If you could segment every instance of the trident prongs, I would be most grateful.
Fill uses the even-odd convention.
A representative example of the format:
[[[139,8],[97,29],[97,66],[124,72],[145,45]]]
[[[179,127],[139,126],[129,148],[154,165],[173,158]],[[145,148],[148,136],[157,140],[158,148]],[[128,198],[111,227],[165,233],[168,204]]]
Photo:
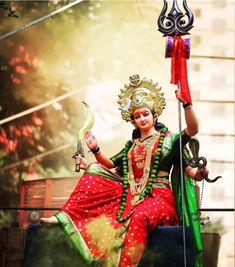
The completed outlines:
[[[187,5],[186,0],[183,1],[183,5],[185,12],[185,14],[182,13],[177,3],[177,0],[173,0],[173,5],[170,11],[166,17],[166,15],[168,4],[166,0],[162,0],[164,1],[164,5],[158,19],[158,30],[165,35],[162,36],[180,36],[190,34],[189,30],[193,28],[193,24],[194,18],[193,14]]]

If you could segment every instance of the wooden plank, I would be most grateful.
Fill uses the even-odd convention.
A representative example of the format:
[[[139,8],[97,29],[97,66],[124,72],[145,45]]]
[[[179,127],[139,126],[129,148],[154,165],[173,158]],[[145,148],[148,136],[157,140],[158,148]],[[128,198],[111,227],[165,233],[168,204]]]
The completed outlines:
[[[21,185],[21,203],[20,201],[22,207],[49,208],[61,208],[65,203],[74,189],[78,181],[78,178],[66,177],[64,178],[51,178],[43,179],[28,181],[23,181]],[[20,214],[19,219],[21,229],[26,229],[35,217],[31,216],[37,212],[38,212],[41,217],[49,217],[57,212],[54,210],[47,210],[35,211],[29,210],[27,211],[20,211],[19,214]]]

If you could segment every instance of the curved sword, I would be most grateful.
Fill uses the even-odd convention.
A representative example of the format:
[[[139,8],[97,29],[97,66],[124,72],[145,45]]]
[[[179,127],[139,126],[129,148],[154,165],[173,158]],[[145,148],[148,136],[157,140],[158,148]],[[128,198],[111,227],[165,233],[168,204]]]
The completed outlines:
[[[73,154],[72,158],[74,158],[79,155],[81,155],[82,157],[86,156],[84,154],[84,147],[85,135],[86,131],[90,130],[93,126],[94,122],[94,114],[90,107],[87,103],[82,101],[82,102],[85,106],[87,110],[87,116],[83,126],[79,129],[77,137],[77,151]],[[80,164],[76,164],[75,170],[76,172],[80,172]]]

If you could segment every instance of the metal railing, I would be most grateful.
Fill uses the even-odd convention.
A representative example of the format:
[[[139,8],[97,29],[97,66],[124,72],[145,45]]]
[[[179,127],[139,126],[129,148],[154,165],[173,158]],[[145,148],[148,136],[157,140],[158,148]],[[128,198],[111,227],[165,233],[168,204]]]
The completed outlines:
[[[5,206],[1,207],[0,205],[0,210],[59,210],[62,208],[60,207],[61,208],[53,207],[54,208],[50,207],[3,207]],[[198,211],[202,211],[217,212],[234,212],[234,208],[201,208],[199,209],[198,210]]]

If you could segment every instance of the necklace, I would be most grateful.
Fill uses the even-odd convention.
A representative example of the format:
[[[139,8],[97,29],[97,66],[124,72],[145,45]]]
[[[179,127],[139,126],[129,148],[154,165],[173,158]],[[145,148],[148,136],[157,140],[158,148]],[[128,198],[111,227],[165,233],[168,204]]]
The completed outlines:
[[[159,162],[165,135],[168,129],[165,126],[161,131],[160,135],[160,139],[159,141],[153,166],[151,173],[150,174],[150,169],[151,155],[152,149],[150,152],[150,158],[149,165],[144,167],[144,171],[146,182],[145,180],[145,185],[141,187],[142,189],[141,191],[140,188],[137,190],[138,194],[136,199],[134,200],[136,204],[143,200],[145,197],[151,194],[152,189],[158,170]],[[131,177],[132,173],[128,175],[128,168],[129,166],[129,171],[131,170],[130,165],[132,164],[128,163],[131,161],[130,156],[129,150],[134,147],[135,143],[134,144],[131,141],[127,142],[123,151],[123,155],[122,159],[123,165],[123,183],[122,185],[123,189],[123,193],[121,199],[121,205],[118,212],[116,217],[118,222],[124,223],[126,221],[130,218],[131,214],[131,211],[126,217],[122,217],[126,204],[126,200],[128,192],[128,187],[129,187],[131,183],[131,179],[135,177]],[[147,160],[147,154],[146,156],[146,162]]]
[[[133,205],[137,204],[140,195],[147,183],[149,177],[151,161],[152,151],[154,147],[154,145],[157,141],[159,138],[160,134],[156,131],[154,134],[147,138],[142,141],[140,141],[140,139],[135,140],[133,145],[131,149],[129,150],[128,155],[128,167],[129,173],[128,177],[130,185],[130,189],[132,193],[133,197],[131,204]],[[136,164],[139,169],[143,169],[143,174],[141,178],[137,181],[135,179],[131,157],[131,153],[133,149],[134,155],[134,160]],[[136,155],[138,152],[142,160],[139,163],[139,159]],[[141,149],[141,151],[138,150]]]
[[[135,163],[139,169],[143,169],[146,164],[146,154],[153,149],[155,143],[159,137],[160,134],[158,132],[154,132],[153,135],[150,136],[142,140],[140,138],[135,140],[134,143],[133,150],[134,158]],[[130,161],[130,158],[128,154],[128,161]],[[128,164],[129,168],[129,173],[130,171],[130,167]],[[132,163],[131,166],[132,168]],[[131,150],[128,151],[131,151],[132,149]]]

